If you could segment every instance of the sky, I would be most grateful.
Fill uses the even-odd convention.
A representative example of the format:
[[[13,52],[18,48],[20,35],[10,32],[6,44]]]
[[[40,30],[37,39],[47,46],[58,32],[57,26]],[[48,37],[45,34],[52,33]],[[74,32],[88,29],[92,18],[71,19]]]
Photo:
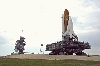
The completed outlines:
[[[89,42],[90,46],[91,44],[91,49],[87,49],[83,51],[87,53],[88,54],[99,54],[100,56],[100,49],[99,51],[100,45],[100,22],[99,24],[100,18],[100,4],[99,0],[78,0],[0,0],[0,55],[8,55],[14,52],[15,44],[16,40],[19,40],[20,36],[21,35],[25,37],[26,38],[25,41],[26,41],[25,52],[29,52],[32,53],[32,52],[36,53],[40,53],[41,44],[45,45],[43,47],[44,54],[45,53],[49,53],[45,51],[46,47],[45,49],[46,44],[48,44],[62,40],[62,21],[61,17],[64,12],[65,9],[68,9],[69,11],[69,15],[71,16],[73,23],[73,29],[77,36],[78,36],[79,40],[80,41]],[[23,33],[21,32],[23,29]]]

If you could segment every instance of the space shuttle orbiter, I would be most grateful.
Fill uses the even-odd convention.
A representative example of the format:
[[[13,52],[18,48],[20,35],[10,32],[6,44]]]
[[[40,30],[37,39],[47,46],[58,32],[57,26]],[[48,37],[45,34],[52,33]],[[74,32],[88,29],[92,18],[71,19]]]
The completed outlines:
[[[69,36],[68,38],[75,38],[75,40],[78,40],[78,38],[76,34],[74,33],[73,28],[73,23],[71,17],[69,16],[69,12],[66,8],[63,15],[62,13],[62,40],[64,40],[64,37]]]

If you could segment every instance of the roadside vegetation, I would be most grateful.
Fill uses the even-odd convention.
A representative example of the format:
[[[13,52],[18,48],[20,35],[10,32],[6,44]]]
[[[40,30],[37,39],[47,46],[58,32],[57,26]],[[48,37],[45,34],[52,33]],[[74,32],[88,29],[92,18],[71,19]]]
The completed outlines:
[[[4,58],[6,59],[0,59],[0,66],[100,66],[100,61],[90,61],[76,60],[39,60],[25,59],[8,59]]]

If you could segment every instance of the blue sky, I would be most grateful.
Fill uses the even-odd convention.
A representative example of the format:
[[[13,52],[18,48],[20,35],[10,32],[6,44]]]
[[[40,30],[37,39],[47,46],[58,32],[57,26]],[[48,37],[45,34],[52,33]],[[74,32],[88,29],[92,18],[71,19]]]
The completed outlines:
[[[99,51],[100,46],[99,42],[100,42],[100,22],[99,24],[100,18],[100,8],[99,4],[100,4],[99,0],[78,0],[0,0],[0,55],[8,55],[13,52],[14,52],[14,48],[16,40],[18,40],[21,34],[22,35],[26,38],[26,43],[25,50],[26,52],[30,52],[39,53],[40,51],[41,44],[44,44],[44,51],[45,49],[45,45],[48,44],[58,41],[62,39],[62,21],[61,17],[65,9],[68,9],[69,11],[70,16],[72,17],[73,25],[73,29],[74,31],[77,35],[79,39],[79,41],[89,42],[92,47],[93,48],[89,50],[85,50],[86,53],[91,54],[100,54],[100,49]],[[24,30],[23,35],[21,32],[22,28]]]

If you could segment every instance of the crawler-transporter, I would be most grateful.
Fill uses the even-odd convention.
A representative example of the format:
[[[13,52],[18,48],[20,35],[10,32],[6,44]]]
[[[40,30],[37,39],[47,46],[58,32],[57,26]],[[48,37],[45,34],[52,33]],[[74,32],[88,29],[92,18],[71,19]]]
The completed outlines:
[[[78,41],[78,38],[76,34],[74,33],[73,28],[73,23],[71,17],[69,16],[69,12],[66,8],[63,15],[62,13],[62,41],[59,41],[55,43],[49,44],[46,45],[46,51],[50,51],[52,52],[48,54],[51,55],[62,55],[60,54],[69,55],[73,55],[74,52],[76,55],[85,55],[87,54],[82,51],[86,49],[91,49],[91,47],[87,41],[86,44],[83,40],[83,42]]]

